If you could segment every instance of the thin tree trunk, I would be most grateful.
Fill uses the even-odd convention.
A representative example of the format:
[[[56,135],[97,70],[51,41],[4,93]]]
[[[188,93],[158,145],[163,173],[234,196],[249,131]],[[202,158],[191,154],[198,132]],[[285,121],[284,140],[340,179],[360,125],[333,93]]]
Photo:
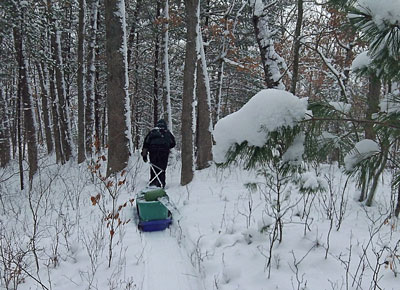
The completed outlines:
[[[379,100],[380,96],[381,82],[379,78],[374,74],[371,74],[369,78],[369,88],[367,96],[367,101],[366,120],[371,120],[373,114],[378,112],[379,110]],[[372,123],[367,123],[365,126],[365,138],[368,139],[374,140],[376,139],[376,135]]]
[[[18,148],[18,117],[14,118],[13,117],[10,134],[12,145],[12,159],[16,159]],[[18,92],[18,88],[16,88],[14,84],[15,79],[14,77],[13,84],[9,86],[11,87],[6,92],[6,96],[8,100],[11,100],[11,105],[10,107],[18,113],[17,107],[18,105],[18,93],[14,94],[16,89]],[[17,97],[14,96],[17,95]]]
[[[127,166],[130,153],[130,128],[128,125],[130,121],[130,102],[128,92],[128,84],[127,50],[126,33],[124,27],[126,25],[125,18],[125,0],[105,0],[106,41],[107,76],[107,96],[108,118],[108,143],[109,147],[108,152],[107,177],[122,170]]]
[[[291,87],[291,93],[295,95],[296,93],[296,89],[298,80],[299,64],[300,53],[301,41],[301,33],[303,18],[303,0],[298,0],[297,3],[297,19],[295,33],[294,39],[293,58],[293,69]]]
[[[395,216],[398,217],[399,217],[400,211],[400,186],[398,186],[397,197],[397,203],[395,211]]]
[[[77,62],[78,67],[77,76],[78,100],[78,155],[77,160],[78,164],[84,162],[86,158],[85,149],[85,86],[84,82],[85,76],[85,66],[84,62],[85,44],[85,28],[86,0],[79,0],[79,14],[78,33]]]
[[[97,139],[96,142],[100,142],[96,149],[97,150],[101,148],[103,148],[104,144],[105,143],[103,139],[102,128],[102,122],[101,117],[103,114],[102,115],[102,111],[104,111],[102,105],[104,102],[105,97],[98,91],[100,90],[95,89],[94,94],[94,129],[95,133],[94,133]],[[101,62],[100,61],[100,57],[99,50],[100,49],[96,48],[96,54],[95,58],[97,63]],[[99,83],[100,79],[100,74],[98,70],[96,70],[95,77],[95,83]],[[98,21],[98,30],[100,25],[99,19],[100,21],[100,12],[99,10],[97,19]],[[106,106],[103,107],[106,108]],[[105,114],[104,117],[105,119]]]
[[[55,84],[53,80],[53,85],[55,85],[55,90],[57,91],[57,95],[56,99],[58,103],[56,107],[57,109],[59,125],[60,143],[62,147],[62,156],[60,160],[63,164],[66,160],[67,162],[71,156],[72,151],[71,147],[69,130],[68,121],[68,107],[66,103],[66,94],[64,78],[63,71],[63,65],[61,52],[61,48],[60,33],[57,26],[57,20],[53,14],[53,7],[52,0],[47,0],[48,11],[49,17],[49,22],[51,26],[51,46],[52,58],[55,65],[49,69],[54,73],[55,77]]]
[[[48,101],[49,95],[47,86],[45,80],[45,72],[43,63],[42,65],[38,62],[36,62],[36,65],[38,72],[39,81],[41,89],[41,99],[42,103],[43,119],[46,141],[47,151],[49,155],[53,152],[54,148],[53,142],[50,125],[49,108]]]
[[[221,115],[222,91],[223,87],[224,80],[223,82],[224,76],[225,58],[227,53],[229,42],[227,39],[227,36],[229,32],[228,29],[228,17],[230,13],[233,8],[233,6],[231,6],[230,10],[227,11],[224,16],[224,31],[222,37],[223,37],[222,44],[222,48],[218,62],[219,62],[219,66],[218,70],[217,79],[218,87],[217,94],[215,102],[215,111],[214,109],[215,114],[214,121],[215,123],[220,119]]]
[[[62,68],[62,60],[60,42],[60,37],[59,32],[56,28],[55,31],[51,38],[52,38],[53,54],[54,60],[56,64],[55,70],[56,86],[57,93],[59,105],[58,107],[59,111],[60,132],[64,158],[66,162],[70,159],[72,151],[71,149],[70,136],[68,122],[68,107],[66,101],[66,95],[65,86]]]
[[[186,50],[185,55],[184,78],[183,90],[182,111],[181,119],[182,145],[181,147],[182,153],[181,185],[186,185],[192,181],[194,173],[193,168],[193,102],[195,94],[196,65],[197,53],[196,49],[198,17],[199,0],[185,0],[187,35]]]
[[[155,36],[154,69],[153,90],[153,122],[155,126],[159,118],[158,110],[159,104],[159,63],[160,47],[159,34],[157,30],[156,28],[155,32]],[[155,22],[160,18],[161,2],[157,0],[157,9]]]
[[[141,0],[137,0],[136,3],[136,7],[134,12],[132,24],[131,29],[129,34],[128,45],[128,65],[130,65],[132,61],[132,55],[134,51],[135,50],[136,50],[135,42],[135,38],[137,25],[139,12],[141,8],[142,1]]]
[[[91,19],[89,31],[90,38],[88,46],[87,67],[87,86],[86,97],[85,120],[85,125],[86,151],[87,155],[92,155],[93,135],[95,135],[94,122],[95,117],[94,114],[95,87],[96,73],[95,61],[96,57],[96,48],[98,13],[98,8],[99,0],[92,0],[91,5]]]
[[[271,20],[268,18],[272,17],[266,7],[260,7],[265,4],[259,3],[257,7],[253,7],[253,19],[254,30],[257,42],[259,47],[263,69],[264,69],[265,81],[267,88],[282,88],[281,76],[279,67],[278,63],[282,61],[281,57],[276,53],[274,46],[274,31],[270,26]],[[269,6],[268,9],[272,9]]]
[[[24,188],[24,177],[23,170],[24,172],[23,165],[23,151],[22,144],[23,142],[22,137],[21,118],[22,120],[21,107],[22,98],[21,94],[21,90],[22,89],[18,88],[16,106],[16,112],[17,110],[16,119],[16,127],[18,150],[18,161],[19,169],[20,185],[20,189],[23,190]]]
[[[50,90],[49,88],[50,95],[52,115],[53,131],[54,137],[54,141],[56,157],[56,162],[59,163],[64,164],[65,162],[61,141],[61,137],[59,123],[59,114],[58,105],[59,107],[55,85],[55,80],[54,71],[52,67],[49,70],[49,82]]]
[[[171,96],[170,83],[169,60],[169,0],[165,0],[164,15],[165,20],[164,31],[164,69],[165,79],[164,83],[165,93],[165,115],[168,122],[168,127],[171,133],[173,133],[172,113]]]
[[[369,191],[368,197],[366,203],[367,206],[371,206],[374,198],[375,196],[376,190],[379,183],[379,179],[383,172],[386,167],[388,155],[388,149],[382,148],[382,153],[380,154],[383,154],[382,160],[380,165],[373,177],[372,184],[372,185]]]
[[[34,175],[37,171],[38,167],[36,128],[36,122],[34,112],[33,103],[28,74],[28,66],[27,62],[25,58],[25,52],[23,36],[20,30],[15,26],[13,30],[14,34],[14,38],[15,46],[17,53],[16,55],[19,68],[19,90],[23,104],[22,108],[24,112],[23,116],[24,118],[24,125],[26,140],[28,147],[29,180],[31,183]]]
[[[7,107],[5,98],[2,87],[1,89],[0,87],[0,117],[1,115],[0,124],[0,167],[4,168],[9,162],[11,158],[10,151],[10,142],[9,125],[7,124],[10,124],[9,117],[7,111]]]

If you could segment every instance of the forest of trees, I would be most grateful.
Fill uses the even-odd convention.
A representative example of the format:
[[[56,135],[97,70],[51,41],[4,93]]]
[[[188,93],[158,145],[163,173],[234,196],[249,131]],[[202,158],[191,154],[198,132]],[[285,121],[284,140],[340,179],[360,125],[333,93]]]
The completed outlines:
[[[262,88],[284,89],[298,96],[308,98],[314,116],[302,125],[309,128],[311,142],[324,131],[335,137],[324,143],[323,149],[308,148],[307,152],[323,153],[317,156],[310,153],[305,157],[310,161],[343,163],[344,156],[359,141],[366,138],[377,141],[381,149],[373,158],[360,163],[355,172],[362,188],[360,199],[371,204],[380,175],[385,168],[394,171],[393,190],[397,194],[399,181],[398,172],[399,110],[380,110],[379,104],[383,97],[392,108],[399,104],[398,88],[400,50],[399,23],[386,22],[378,29],[368,12],[356,6],[355,1],[253,0],[185,0],[22,0],[1,0],[0,8],[0,166],[5,168],[13,159],[19,163],[21,189],[30,182],[24,179],[24,170],[29,169],[28,179],[33,180],[42,156],[54,154],[57,162],[90,162],[98,153],[108,149],[107,175],[122,171],[134,151],[140,149],[144,136],[159,118],[164,118],[175,135],[182,162],[181,185],[189,184],[193,177],[193,170],[207,167],[211,160],[212,128],[219,119],[237,110]],[[368,50],[372,65],[352,73],[351,66],[357,55]],[[350,111],[341,111],[329,103],[352,104]]]

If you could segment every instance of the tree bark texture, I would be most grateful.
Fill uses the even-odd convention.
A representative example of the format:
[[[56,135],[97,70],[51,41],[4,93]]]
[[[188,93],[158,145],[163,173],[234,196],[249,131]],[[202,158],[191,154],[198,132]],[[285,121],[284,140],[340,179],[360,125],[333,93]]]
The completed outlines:
[[[295,33],[294,39],[293,56],[293,69],[291,85],[291,93],[295,95],[296,93],[296,89],[298,80],[299,66],[300,53],[301,41],[301,33],[303,18],[303,0],[298,0],[297,3],[297,19]]]
[[[19,69],[19,78],[18,82],[20,97],[22,101],[24,124],[25,135],[28,149],[29,178],[30,181],[32,181],[34,175],[37,171],[38,167],[37,146],[36,131],[36,121],[34,116],[34,112],[32,96],[29,82],[27,62],[25,58],[24,43],[23,36],[19,30],[16,25],[13,30],[14,36],[15,47],[17,52],[16,56]]]
[[[163,100],[164,104],[164,117],[167,121],[168,127],[171,133],[173,134],[172,112],[171,95],[170,81],[169,60],[169,20],[170,22],[169,15],[169,0],[165,0],[164,15],[165,22],[163,27],[164,35],[164,43],[163,41],[164,55],[163,63],[164,67],[164,96]]]
[[[77,53],[77,63],[78,67],[77,76],[78,100],[78,138],[77,142],[78,148],[78,159],[77,157],[78,164],[84,162],[86,158],[85,149],[85,86],[84,82],[85,76],[84,56],[85,50],[85,24],[86,2],[85,0],[79,0],[78,42]]]
[[[87,78],[86,97],[85,120],[85,151],[88,156],[92,155],[93,136],[95,135],[94,122],[94,109],[95,91],[96,69],[95,65],[96,51],[95,46],[96,48],[97,24],[98,6],[99,0],[92,0],[91,5],[91,17],[89,31],[89,37],[87,61]]]
[[[274,46],[273,34],[270,25],[269,14],[268,16],[265,6],[264,9],[259,9],[263,12],[257,11],[253,11],[253,23],[255,35],[259,47],[261,58],[261,60],[264,72],[265,81],[267,88],[278,88],[282,87],[280,73],[278,65],[279,59],[280,58],[276,52]],[[255,10],[255,7],[252,8]]]
[[[207,70],[205,66],[205,60],[199,59],[197,63],[197,76],[196,80],[197,84],[196,88],[197,104],[197,116],[196,145],[197,153],[196,164],[196,168],[201,170],[210,166],[210,162],[212,159],[212,138],[210,130],[211,130],[210,104],[209,99],[210,98],[208,89],[209,85],[208,79]],[[201,35],[197,36],[201,38]]]
[[[51,67],[49,70],[49,90],[51,103],[52,117],[52,124],[54,137],[54,141],[56,157],[56,162],[59,163],[64,164],[65,162],[61,141],[61,136],[59,122],[59,111],[58,107],[59,105],[56,91],[55,82],[54,69]]]
[[[380,96],[381,82],[379,78],[374,74],[371,74],[369,78],[369,87],[367,97],[367,101],[366,118],[367,120],[371,120],[373,114],[378,112],[379,110],[379,100]],[[374,140],[376,139],[376,135],[372,123],[367,123],[365,126],[365,138],[368,139]]]
[[[194,173],[193,170],[193,103],[195,92],[195,78],[197,54],[196,47],[196,41],[197,33],[196,28],[198,21],[197,13],[196,12],[198,8],[198,0],[189,0],[185,2],[187,34],[186,50],[185,55],[184,78],[182,107],[181,124],[182,141],[181,152],[182,158],[181,181],[181,185],[186,185],[192,181]]]
[[[395,210],[395,215],[398,219],[400,212],[400,186],[398,186],[397,191],[397,202]]]
[[[70,140],[70,135],[68,123],[68,106],[66,102],[66,95],[64,78],[63,73],[63,68],[59,35],[57,29],[52,36],[54,62],[56,63],[55,70],[56,90],[59,104],[58,108],[59,112],[58,111],[60,126],[60,130],[61,142],[63,150],[63,155],[66,162],[70,159],[72,152]]]
[[[9,162],[11,158],[10,151],[10,134],[9,127],[10,121],[7,114],[5,97],[1,88],[0,91],[0,117],[1,115],[0,124],[0,167],[4,168]]]
[[[38,72],[39,81],[41,89],[42,112],[43,116],[42,119],[43,119],[46,141],[47,151],[49,155],[53,152],[54,148],[53,140],[50,125],[49,106],[48,102],[49,94],[45,79],[45,75],[44,64],[40,64],[39,62],[36,62],[36,65]]]
[[[54,93],[54,100],[57,104],[53,104],[53,108],[57,110],[58,128],[60,137],[59,141],[62,149],[58,152],[60,158],[56,158],[63,163],[69,160],[72,152],[70,141],[70,136],[67,119],[68,115],[67,110],[65,85],[63,71],[63,65],[61,51],[60,35],[57,26],[58,24],[55,16],[53,12],[53,5],[52,0],[47,0],[49,22],[51,27],[51,35],[50,39],[51,43],[51,52],[54,65],[49,68],[51,72],[50,79],[50,94]],[[58,141],[55,140],[56,146]],[[51,78],[53,74],[55,78]],[[56,155],[57,153],[57,147],[56,149]]]
[[[127,67],[126,36],[124,28],[125,22],[124,0],[105,0],[106,45],[107,73],[107,96],[108,118],[108,154],[107,177],[122,170],[127,166],[130,153],[128,133],[128,123],[129,119],[127,110],[129,110]]]
[[[156,29],[155,32],[155,38],[154,42],[155,47],[154,56],[154,69],[153,90],[153,120],[155,126],[159,118],[159,99],[160,101],[159,94],[159,64],[160,48],[159,33]],[[161,15],[160,12],[161,8],[161,4],[159,0],[157,0],[157,12],[155,22],[159,19]]]

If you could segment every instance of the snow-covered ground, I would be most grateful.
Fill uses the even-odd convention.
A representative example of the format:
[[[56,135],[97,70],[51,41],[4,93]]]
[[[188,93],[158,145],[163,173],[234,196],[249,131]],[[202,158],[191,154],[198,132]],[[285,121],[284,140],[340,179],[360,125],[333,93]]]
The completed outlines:
[[[148,168],[136,154],[132,159],[126,182],[119,187],[117,205],[127,205],[119,209],[121,224],[113,236],[111,267],[108,266],[110,249],[110,230],[107,217],[112,204],[110,196],[104,195],[93,206],[93,198],[104,188],[97,177],[92,177],[86,165],[79,166],[72,162],[63,166],[52,164],[52,159],[44,159],[31,194],[19,191],[18,174],[8,178],[17,169],[10,167],[0,173],[1,266],[2,288],[8,281],[10,290],[15,279],[19,279],[18,289],[138,289],[151,290],[186,289],[243,289],[248,290],[285,289],[399,289],[399,229],[395,219],[387,220],[390,204],[390,188],[385,184],[377,191],[377,201],[374,207],[366,208],[356,201],[357,193],[352,182],[346,183],[346,177],[336,167],[322,166],[318,173],[330,184],[331,191],[314,194],[300,194],[295,186],[288,188],[282,203],[282,241],[273,238],[274,221],[273,212],[274,197],[262,184],[264,180],[253,172],[244,171],[238,166],[222,169],[212,167],[196,172],[194,181],[185,187],[179,186],[180,170],[179,161],[171,161],[167,174],[167,191],[180,213],[170,228],[162,232],[142,233],[137,229],[135,221],[135,203],[128,201],[147,184]],[[260,182],[259,191],[250,191],[243,185],[250,182]],[[35,262],[36,253],[39,271]]]

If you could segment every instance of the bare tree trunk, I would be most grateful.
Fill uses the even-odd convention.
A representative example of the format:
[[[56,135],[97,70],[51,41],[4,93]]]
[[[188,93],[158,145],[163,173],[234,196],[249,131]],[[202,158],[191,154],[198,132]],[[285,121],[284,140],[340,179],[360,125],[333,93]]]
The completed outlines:
[[[291,93],[295,95],[296,93],[296,88],[298,80],[299,64],[301,41],[301,33],[303,18],[303,0],[298,0],[297,3],[297,20],[294,38],[293,59],[293,69],[291,87]]]
[[[36,65],[38,72],[39,81],[41,89],[41,96],[42,106],[43,116],[44,128],[46,139],[46,143],[48,154],[50,154],[53,152],[54,148],[53,142],[50,125],[49,108],[48,102],[49,94],[47,86],[45,80],[45,71],[43,63],[36,62]]]
[[[280,69],[278,64],[282,61],[281,57],[276,53],[274,46],[274,33],[275,33],[270,24],[272,22],[270,19],[271,15],[270,11],[276,3],[269,1],[272,2],[269,7],[260,7],[265,4],[257,3],[260,5],[253,6],[253,22],[256,39],[258,44],[261,56],[262,65],[264,70],[265,77],[265,81],[267,88],[282,88],[283,86],[281,79]]]
[[[1,87],[0,90],[0,117],[1,115],[0,124],[0,167],[4,168],[9,162],[11,158],[10,151],[10,135],[9,126],[10,122],[9,117],[7,111],[7,109],[5,97],[3,93],[3,89]]]
[[[64,158],[67,162],[70,158],[72,153],[70,139],[70,135],[68,123],[68,106],[66,102],[66,96],[65,85],[63,77],[61,53],[60,40],[59,38],[60,36],[58,31],[56,31],[52,38],[54,53],[53,57],[56,64],[55,71],[56,87],[59,105],[58,107],[59,111],[60,132]]]
[[[224,75],[225,59],[228,49],[229,41],[227,38],[228,34],[229,36],[228,24],[229,26],[228,17],[230,13],[233,8],[233,4],[225,14],[224,17],[224,32],[222,36],[223,37],[222,42],[222,48],[218,62],[219,62],[218,72],[217,76],[218,82],[217,80],[218,86],[217,95],[215,101],[214,119],[214,123],[215,123],[220,119],[221,115],[222,92],[224,80]]]
[[[18,148],[18,116],[11,121],[10,126],[10,130],[11,146],[12,156],[11,154],[12,159],[15,159],[17,154]],[[10,106],[13,111],[15,110],[18,115],[17,105],[18,107],[18,92],[17,94],[14,92],[15,90],[14,81],[13,81],[8,88],[5,93],[6,95],[6,99],[10,100],[11,105]],[[16,94],[17,97],[15,97]]]
[[[85,86],[84,82],[85,78],[85,66],[84,62],[85,44],[85,26],[86,0],[79,0],[79,15],[78,32],[77,63],[78,67],[77,76],[78,100],[78,141],[77,139],[78,147],[78,155],[77,160],[78,164],[84,162],[86,158],[85,149]]]
[[[62,146],[62,158],[61,163],[69,160],[72,152],[71,148],[70,137],[68,122],[68,107],[66,101],[66,94],[64,78],[63,73],[63,65],[61,52],[61,48],[60,33],[57,26],[57,21],[53,13],[53,9],[52,0],[47,0],[50,25],[51,25],[51,38],[52,56],[55,67],[51,68],[55,75],[57,95],[57,100],[59,104],[57,105],[59,124],[60,141]]]
[[[198,31],[200,58],[197,63],[197,79],[196,94],[198,102],[197,111],[197,128],[196,132],[197,164],[197,169],[203,169],[209,167],[212,159],[212,144],[211,127],[212,129],[210,110],[211,105],[210,96],[210,90],[208,74],[205,57],[205,54],[203,45],[201,32]]]
[[[186,185],[192,181],[194,173],[193,168],[193,102],[195,94],[196,65],[197,53],[196,49],[198,17],[199,1],[197,0],[187,0],[185,3],[186,16],[187,32],[187,37],[185,58],[184,75],[183,93],[181,122],[182,126],[181,133],[182,131],[182,158],[181,185]]]
[[[168,121],[168,127],[171,133],[173,133],[172,112],[171,98],[170,91],[170,84],[169,61],[169,0],[165,0],[164,15],[165,20],[164,31],[164,72],[165,76],[164,81],[165,94],[164,101],[165,105],[164,106],[164,115]]]
[[[21,90],[22,89],[18,88],[16,104],[16,135],[17,139],[18,155],[19,175],[20,179],[20,189],[22,190],[24,189],[23,158],[24,153],[23,152],[23,146],[21,122],[22,121],[21,106],[21,101],[22,103],[21,96]]]
[[[85,117],[85,123],[86,153],[89,157],[92,154],[93,136],[95,134],[94,125],[94,109],[95,91],[96,69],[95,65],[96,51],[97,22],[98,8],[99,0],[92,0],[91,5],[91,19],[89,31],[90,38],[88,46],[87,65],[87,83]]]
[[[132,55],[135,49],[135,37],[136,33],[137,23],[139,12],[141,8],[142,1],[141,0],[137,0],[136,3],[136,7],[134,12],[132,24],[129,35],[128,44],[128,65],[130,65],[132,61]]]
[[[400,211],[400,186],[398,186],[397,199],[397,203],[395,211],[395,216],[398,217],[399,217]]]
[[[125,23],[125,0],[105,0],[106,43],[107,75],[107,94],[108,116],[108,143],[109,147],[108,152],[107,177],[122,170],[127,166],[130,154],[130,127],[128,127],[130,120],[130,108],[128,91],[127,50],[126,34],[124,29]]]
[[[153,90],[153,121],[154,125],[156,124],[159,118],[158,110],[159,104],[159,63],[160,47],[159,34],[157,30],[155,30],[155,36],[154,69]],[[160,15],[161,5],[160,0],[157,0],[156,17],[155,22],[160,18],[161,14]]]
[[[65,160],[62,148],[61,139],[60,129],[59,124],[59,113],[58,106],[59,106],[56,93],[54,72],[53,68],[50,68],[49,71],[50,98],[51,102],[52,118],[53,127],[54,141],[56,157],[56,162],[59,163],[64,164]]]
[[[100,90],[95,89],[94,96],[94,127],[95,135],[97,139],[98,140],[95,141],[100,143],[98,147],[97,145],[97,150],[101,148],[104,145],[102,131],[102,122],[101,118],[102,114],[102,111],[106,112],[105,111],[106,106],[102,107],[105,97],[98,91]],[[97,70],[95,75],[96,81],[94,82],[98,83],[99,82],[100,74]],[[100,57],[98,51],[98,49],[96,49],[96,62],[100,62]],[[99,21],[99,16],[98,19]]]
[[[28,64],[25,58],[25,52],[23,36],[17,26],[14,26],[13,32],[14,36],[15,48],[17,52],[16,56],[19,69],[19,90],[23,104],[22,108],[23,108],[24,125],[26,140],[28,147],[29,180],[32,181],[34,175],[37,171],[38,167],[37,146],[36,131],[36,122],[35,118],[34,113],[33,103],[28,74]]]
[[[367,103],[366,118],[367,120],[371,120],[373,114],[378,112],[379,110],[379,100],[380,96],[381,82],[379,78],[374,74],[371,74],[369,78],[369,90],[367,96]],[[368,139],[374,140],[376,139],[376,135],[372,123],[367,123],[365,126],[365,138]]]

